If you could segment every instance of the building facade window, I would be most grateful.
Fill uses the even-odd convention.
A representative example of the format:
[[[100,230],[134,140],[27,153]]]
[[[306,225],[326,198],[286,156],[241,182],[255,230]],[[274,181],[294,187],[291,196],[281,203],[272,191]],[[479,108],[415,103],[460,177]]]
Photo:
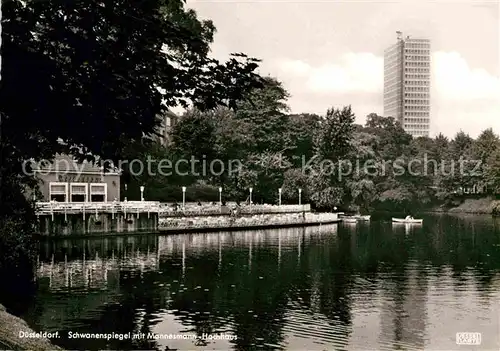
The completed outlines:
[[[70,201],[73,202],[87,202],[88,200],[88,184],[86,183],[70,183]]]
[[[93,183],[91,184],[90,185],[90,201],[93,202],[107,202],[107,184],[105,183]]]
[[[50,201],[63,202],[68,202],[68,185],[67,183],[55,182],[50,182],[49,185],[49,197]]]

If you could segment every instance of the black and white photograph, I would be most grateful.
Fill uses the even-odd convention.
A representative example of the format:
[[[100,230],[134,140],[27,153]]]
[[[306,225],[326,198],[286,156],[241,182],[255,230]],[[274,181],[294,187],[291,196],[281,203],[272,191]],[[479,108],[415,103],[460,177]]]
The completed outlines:
[[[0,350],[92,350],[189,351],[193,350],[390,351],[500,351],[500,0],[0,0]]]

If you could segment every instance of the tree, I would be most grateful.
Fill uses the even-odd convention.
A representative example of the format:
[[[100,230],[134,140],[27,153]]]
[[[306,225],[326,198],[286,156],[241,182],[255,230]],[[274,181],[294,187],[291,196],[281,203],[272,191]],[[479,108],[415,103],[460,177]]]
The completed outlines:
[[[445,160],[449,158],[450,154],[449,150],[450,148],[450,143],[447,137],[446,137],[441,133],[435,137],[433,145],[432,154],[437,161]]]
[[[185,158],[189,159],[193,157],[200,161],[204,158],[211,159],[215,156],[214,143],[215,145],[215,128],[213,119],[198,110],[188,110],[182,117],[179,122],[174,126],[171,134],[172,144],[175,150]]]
[[[347,185],[350,191],[349,197],[350,197],[352,203],[358,210],[367,211],[370,207],[376,197],[376,188],[374,182],[370,179],[366,179],[362,178],[357,180],[349,181]]]
[[[303,161],[310,160],[314,155],[314,146],[315,136],[319,133],[320,127],[321,117],[317,115],[304,113],[305,114],[292,114],[288,116],[288,126],[285,132],[285,141],[286,145],[291,145],[285,153],[293,163],[295,167],[300,167]]]
[[[345,192],[343,188],[339,187],[325,185],[318,188],[311,194],[310,198],[316,208],[322,209],[326,209],[331,211],[334,207],[340,206],[345,196]]]
[[[412,164],[412,175],[416,180],[415,184],[420,186],[424,185],[429,186],[437,185],[433,182],[438,180],[440,164],[435,158],[434,151],[434,139],[427,137],[418,137],[420,138],[413,139],[411,145],[411,158],[415,160]]]
[[[226,172],[219,172],[209,180],[213,184],[221,185],[225,187],[224,193],[235,198],[243,198],[251,186],[255,189],[255,200],[260,199],[267,201],[274,201],[273,194],[281,185],[283,181],[283,174],[291,165],[285,152],[295,149],[295,140],[286,137],[290,128],[289,117],[284,113],[288,108],[285,103],[288,94],[279,81],[268,77],[263,80],[263,85],[253,89],[239,100],[235,111],[222,107],[204,111],[190,111],[174,129],[172,135],[173,147],[188,157],[198,155],[207,155],[207,161],[218,159],[218,163],[223,162]],[[235,168],[239,163],[240,169]]]
[[[497,152],[500,148],[500,138],[495,134],[491,128],[482,132],[474,142],[472,148],[473,157],[475,162],[480,162],[479,169],[476,169],[477,174],[474,174],[473,181],[477,184],[482,183],[492,185],[492,190],[496,191],[496,182],[492,176],[493,169],[498,165],[496,158]]]
[[[266,203],[277,203],[278,199],[278,189],[283,186],[285,172],[290,168],[291,164],[281,153],[269,152],[250,154],[243,162],[241,172],[238,173],[234,183],[235,194],[242,196],[247,193],[249,187],[253,187],[255,196],[253,201],[262,201]]]
[[[460,131],[450,143],[450,151],[452,158],[450,162],[453,166],[451,167],[447,182],[449,189],[457,190],[458,188],[462,188],[462,189],[473,186],[474,180],[471,176],[471,167],[473,166],[469,161],[473,159],[473,146],[474,140],[467,134],[462,131]]]
[[[452,154],[454,157],[458,158],[463,157],[469,154],[470,154],[472,146],[473,146],[473,140],[469,135],[462,131],[461,131],[456,134],[455,138],[451,141],[450,146]]]
[[[215,28],[211,22],[198,20],[194,11],[185,9],[182,0],[145,0],[138,6],[133,2],[121,1],[112,3],[95,0],[80,2],[58,0],[50,2],[23,2],[15,0],[4,4],[2,61],[3,65],[0,104],[3,115],[2,132],[9,137],[8,142],[20,149],[26,157],[44,157],[60,151],[64,152],[74,145],[81,147],[83,152],[73,149],[78,154],[90,152],[108,159],[118,159],[122,148],[132,140],[140,140],[144,134],[153,134],[157,115],[171,106],[192,104],[198,108],[205,109],[223,105],[235,107],[236,101],[247,91],[262,84],[260,77],[254,72],[258,65],[257,61],[239,53],[223,64],[209,57],[208,52]]]
[[[396,184],[393,188],[386,190],[380,194],[377,200],[379,204],[379,208],[387,209],[392,211],[396,209],[403,210],[406,212],[411,208],[415,209],[414,197],[412,191],[408,187],[403,185]]]
[[[499,137],[495,134],[491,128],[490,128],[483,131],[474,142],[473,147],[474,155],[476,159],[486,163],[487,159],[500,147],[500,141]]]
[[[284,178],[282,188],[283,195],[283,200],[292,203],[298,203],[298,192],[301,188],[301,200],[303,204],[308,201],[310,196],[309,191],[310,191],[307,177],[302,170],[297,168],[287,170],[284,174]]]
[[[488,158],[484,171],[484,179],[490,191],[495,194],[500,194],[500,148],[497,148]]]
[[[341,204],[346,194],[345,187],[345,179],[341,179],[340,172],[344,171],[343,166],[343,162],[353,149],[352,140],[355,128],[354,126],[355,116],[350,106],[346,106],[341,109],[332,108],[328,109],[325,117],[320,121],[318,133],[315,137],[315,157],[311,160],[309,169],[305,170],[309,177],[309,186],[310,198],[318,208],[332,208]]]
[[[365,127],[365,131],[378,136],[378,143],[373,146],[374,150],[379,153],[384,160],[394,160],[403,153],[407,152],[407,148],[408,148],[412,139],[411,135],[405,132],[400,123],[392,117],[385,117],[379,116],[374,113],[372,113],[367,116],[367,121]]]
[[[318,137],[316,140],[316,152],[320,157],[322,159],[327,159],[333,162],[337,162],[351,150],[351,140],[353,135],[355,116],[350,106],[346,106],[342,110],[333,108],[329,109],[328,110],[325,117],[320,123],[320,129]]]
[[[286,113],[289,109],[285,102],[289,96],[282,83],[275,79],[270,77],[264,78],[263,86],[253,89],[237,103],[236,118],[244,122],[249,129],[245,132],[251,135],[254,144],[252,148],[256,153],[265,152],[283,152],[289,147],[283,145],[284,137],[288,124],[288,117]]]

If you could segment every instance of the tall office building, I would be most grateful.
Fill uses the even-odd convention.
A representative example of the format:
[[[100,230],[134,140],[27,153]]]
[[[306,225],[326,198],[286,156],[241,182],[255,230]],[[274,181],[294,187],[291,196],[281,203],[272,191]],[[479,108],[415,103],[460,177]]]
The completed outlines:
[[[430,67],[430,40],[405,37],[398,31],[397,43],[384,50],[384,116],[393,117],[400,122],[406,132],[416,137],[423,136],[429,136],[430,122],[430,82],[431,78]]]

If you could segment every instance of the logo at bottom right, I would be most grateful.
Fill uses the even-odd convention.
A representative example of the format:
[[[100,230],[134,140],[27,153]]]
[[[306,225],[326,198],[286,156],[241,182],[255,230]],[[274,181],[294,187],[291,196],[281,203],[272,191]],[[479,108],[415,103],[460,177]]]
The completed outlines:
[[[482,341],[481,333],[475,332],[458,332],[460,333],[456,333],[456,344],[459,345],[481,345],[481,339]]]

